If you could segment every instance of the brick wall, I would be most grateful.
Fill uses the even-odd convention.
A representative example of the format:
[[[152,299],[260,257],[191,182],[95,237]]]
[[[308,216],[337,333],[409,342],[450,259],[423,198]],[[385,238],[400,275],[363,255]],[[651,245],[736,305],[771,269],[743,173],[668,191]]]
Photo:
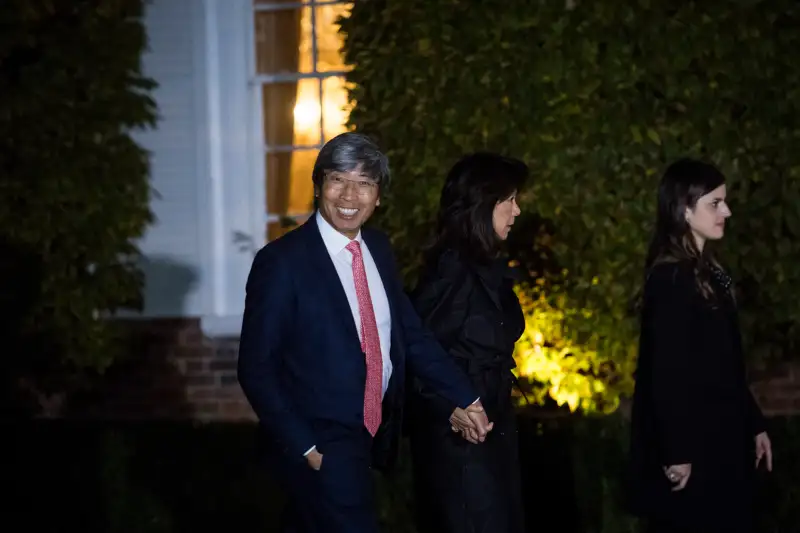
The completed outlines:
[[[145,418],[208,421],[251,421],[255,418],[238,385],[236,377],[236,362],[239,339],[208,339],[202,335],[198,320],[186,319],[170,320],[132,321],[127,324],[132,337],[129,346],[131,355],[109,371],[93,392],[78,398],[62,416],[125,419],[141,419]],[[754,369],[751,373],[754,394],[767,415],[800,414],[800,364],[785,364],[768,369]]]
[[[800,414],[800,363],[779,364],[770,368],[754,368],[750,373],[753,393],[765,414],[771,416]]]
[[[236,369],[238,338],[210,339],[203,336],[198,319],[170,319],[168,320],[130,321],[125,324],[130,333],[129,356],[114,366],[90,393],[79,396],[62,415],[76,418],[153,419],[188,419],[200,421],[252,421],[255,417],[237,382]]]

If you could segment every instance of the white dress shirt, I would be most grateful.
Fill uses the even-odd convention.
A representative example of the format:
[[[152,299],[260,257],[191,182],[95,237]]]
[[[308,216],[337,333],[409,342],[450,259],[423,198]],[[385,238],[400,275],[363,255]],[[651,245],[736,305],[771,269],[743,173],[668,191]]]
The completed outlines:
[[[382,396],[385,395],[393,369],[390,356],[391,342],[391,316],[389,304],[385,289],[379,272],[367,245],[359,232],[355,238],[360,244],[361,251],[378,331],[383,365],[382,370]],[[339,277],[351,310],[360,341],[362,336],[360,314],[352,269],[353,255],[346,248],[351,239],[336,230],[317,212],[315,216],[318,227],[324,243]],[[303,455],[307,455],[316,447],[312,447]]]
[[[390,356],[391,342],[391,317],[389,303],[381,277],[370,251],[359,232],[355,238],[360,244],[361,251],[378,331],[383,365],[382,378],[382,395],[385,395],[392,372],[392,364]],[[345,247],[350,243],[350,239],[336,230],[317,212],[316,217],[317,224],[324,243],[336,270],[347,298],[360,340],[362,336],[360,314],[352,269],[353,255]]]

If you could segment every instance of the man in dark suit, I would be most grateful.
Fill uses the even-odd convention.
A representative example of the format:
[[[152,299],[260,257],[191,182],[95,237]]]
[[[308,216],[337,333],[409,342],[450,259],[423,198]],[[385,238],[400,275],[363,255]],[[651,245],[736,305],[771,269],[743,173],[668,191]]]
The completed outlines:
[[[329,141],[320,151],[313,172],[317,211],[305,224],[258,251],[249,276],[239,356],[239,382],[260,421],[271,461],[289,495],[286,531],[332,533],[378,533],[371,466],[388,466],[396,453],[401,426],[406,368],[457,407],[450,418],[452,427],[482,441],[491,426],[469,381],[422,325],[403,291],[387,236],[362,226],[380,203],[380,193],[389,184],[388,160],[371,140],[361,134],[345,133]]]

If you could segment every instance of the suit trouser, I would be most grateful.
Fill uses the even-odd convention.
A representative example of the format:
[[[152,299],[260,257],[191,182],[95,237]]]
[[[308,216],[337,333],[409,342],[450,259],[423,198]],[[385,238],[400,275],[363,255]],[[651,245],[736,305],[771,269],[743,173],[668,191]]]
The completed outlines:
[[[370,466],[372,438],[366,430],[342,426],[327,422],[315,424],[315,432],[318,437],[317,449],[323,456],[321,467],[318,472],[309,467],[304,458],[283,458],[282,464],[276,465],[288,494],[289,501],[284,518],[283,533],[378,533],[378,528],[374,484]]]

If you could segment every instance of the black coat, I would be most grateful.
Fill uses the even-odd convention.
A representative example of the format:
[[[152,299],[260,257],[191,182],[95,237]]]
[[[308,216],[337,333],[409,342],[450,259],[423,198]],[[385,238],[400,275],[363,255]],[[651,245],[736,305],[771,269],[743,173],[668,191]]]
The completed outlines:
[[[661,263],[652,269],[645,284],[639,356],[632,410],[631,461],[631,503],[638,514],[701,532],[751,532],[755,457],[754,437],[765,429],[764,419],[747,385],[736,307],[723,276],[712,276],[711,281],[716,297],[710,301],[703,298],[696,286],[694,270],[689,262]],[[692,463],[691,476],[684,490],[674,492],[661,467],[685,463]]]
[[[501,260],[486,266],[462,260],[453,250],[441,255],[438,262],[426,271],[411,298],[424,323],[447,351],[468,374],[494,427],[483,444],[471,444],[452,432],[448,420],[456,405],[427,390],[417,381],[410,386],[408,418],[414,470],[419,530],[425,533],[485,532],[522,533],[523,527],[516,424],[511,395],[514,363],[513,354],[515,343],[523,332],[525,323],[507,266]]]

